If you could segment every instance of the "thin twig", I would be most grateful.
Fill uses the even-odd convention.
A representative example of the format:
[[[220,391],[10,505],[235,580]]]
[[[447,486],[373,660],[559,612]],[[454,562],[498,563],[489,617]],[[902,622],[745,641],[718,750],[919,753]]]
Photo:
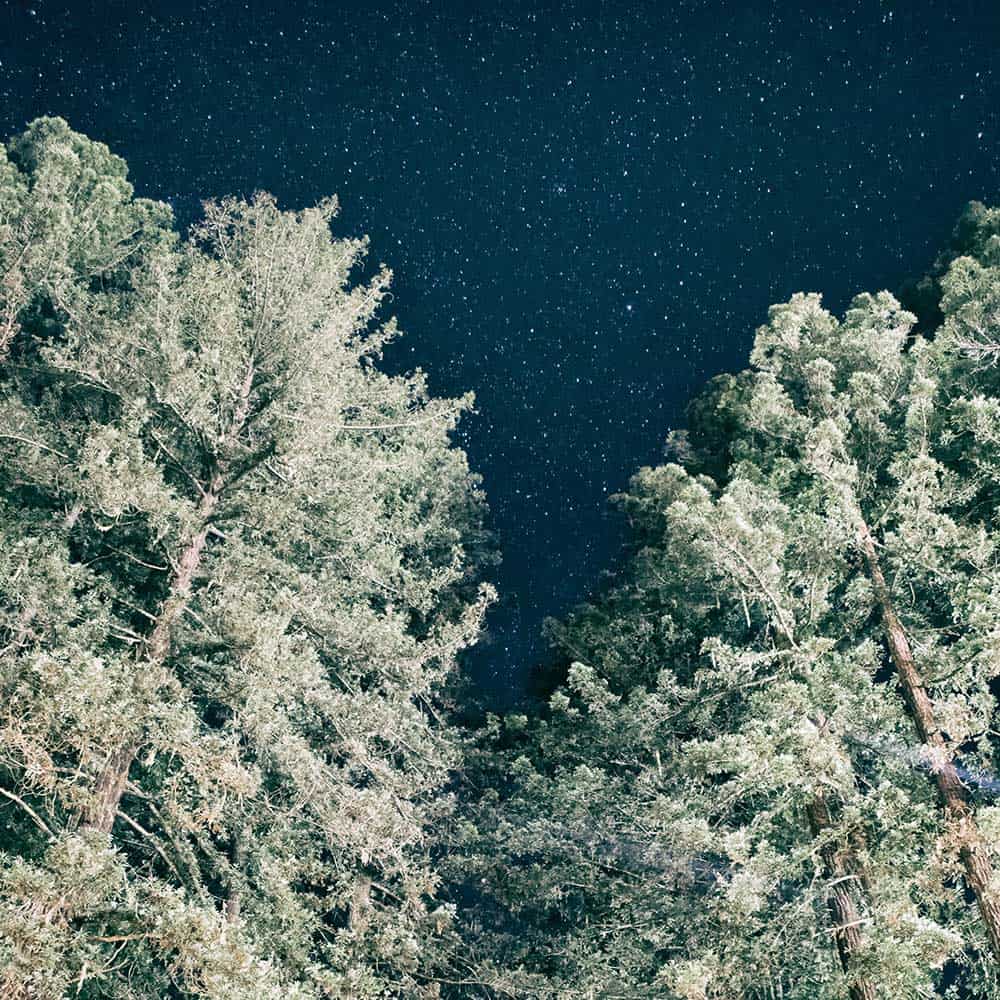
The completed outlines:
[[[47,834],[50,838],[55,839],[54,833],[41,818],[35,810],[16,794],[0,787],[0,794],[19,805],[33,820],[40,829]]]

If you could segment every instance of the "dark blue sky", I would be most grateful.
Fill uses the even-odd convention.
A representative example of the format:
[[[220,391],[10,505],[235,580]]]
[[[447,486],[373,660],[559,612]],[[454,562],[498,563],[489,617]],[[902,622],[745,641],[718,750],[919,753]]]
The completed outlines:
[[[541,652],[539,622],[584,598],[614,557],[621,533],[605,502],[639,465],[658,461],[667,429],[681,424],[684,404],[708,375],[741,366],[768,304],[799,290],[819,290],[839,310],[854,291],[892,287],[927,265],[967,199],[998,201],[1000,3],[992,2],[683,3],[285,2],[58,3],[41,0],[0,0],[0,126],[8,135],[39,114],[58,114],[127,158],[139,193],[171,200],[185,218],[203,197],[268,189],[288,208],[337,192],[343,205],[339,232],[372,236],[372,257],[396,270],[394,309],[406,334],[390,362],[427,368],[437,393],[477,392],[479,415],[465,424],[462,440],[485,481],[505,561],[498,575],[503,599],[474,667],[491,690],[503,692]]]

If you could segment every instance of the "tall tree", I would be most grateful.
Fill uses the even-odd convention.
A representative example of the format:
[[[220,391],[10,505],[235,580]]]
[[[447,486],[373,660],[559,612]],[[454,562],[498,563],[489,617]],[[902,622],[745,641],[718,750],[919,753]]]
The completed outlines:
[[[990,950],[1000,959],[1000,892],[994,872],[996,858],[978,827],[970,795],[960,775],[959,752],[979,750],[990,764],[990,745],[975,746],[989,730],[989,686],[996,669],[982,661],[972,670],[953,652],[954,640],[971,634],[957,600],[963,584],[993,585],[988,553],[995,544],[993,526],[968,518],[964,496],[977,485],[953,474],[935,453],[937,439],[955,434],[949,412],[957,401],[941,394],[955,391],[952,344],[947,337],[933,349],[921,340],[908,341],[914,318],[885,293],[856,299],[843,324],[836,323],[813,296],[798,296],[785,307],[773,309],[770,324],[759,332],[753,356],[770,410],[790,431],[787,441],[762,448],[764,471],[797,456],[805,474],[797,486],[823,516],[826,530],[857,551],[908,716],[925,751],[947,825],[947,833],[960,858],[967,886],[976,899]],[[772,433],[759,414],[748,413],[747,430],[758,435]],[[918,633],[926,649],[919,662],[910,633]],[[886,583],[885,565],[892,566],[895,588]],[[961,257],[952,268],[960,272],[966,265]]]
[[[489,730],[479,764],[497,791],[480,796],[462,832],[493,903],[518,922],[498,935],[497,951],[525,971],[523,988],[563,996],[766,997],[925,996],[959,969],[972,996],[998,996],[997,810],[987,802],[996,784],[997,570],[998,320],[1000,313],[1000,239],[997,213],[978,208],[963,216],[960,244],[939,279],[941,324],[931,337],[917,336],[913,319],[889,293],[857,296],[841,322],[822,308],[818,295],[800,295],[772,308],[755,341],[748,371],[717,379],[692,410],[692,427],[667,443],[680,464],[640,471],[623,501],[636,533],[629,569],[607,594],[551,631],[573,665],[540,718]]]
[[[183,245],[173,236],[166,208],[133,198],[122,162],[57,120],[41,120],[9,145],[0,177],[0,244],[6,357],[0,371],[0,484],[3,540],[0,793],[7,802],[0,881],[0,984],[5,996],[156,997],[365,997],[437,995],[435,949],[442,947],[449,913],[437,905],[426,830],[448,807],[445,785],[456,758],[452,739],[434,720],[434,690],[475,635],[487,595],[471,579],[481,540],[482,495],[450,433],[470,399],[432,400],[421,376],[387,377],[374,364],[395,326],[372,327],[391,275],[382,267],[368,283],[350,284],[367,244],[331,238],[332,200],[298,213],[280,212],[269,196],[211,204]]]

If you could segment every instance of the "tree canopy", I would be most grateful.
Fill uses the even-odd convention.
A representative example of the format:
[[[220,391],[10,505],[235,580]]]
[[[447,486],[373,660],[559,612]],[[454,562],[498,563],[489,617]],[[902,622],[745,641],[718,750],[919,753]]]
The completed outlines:
[[[378,363],[396,324],[379,318],[392,275],[365,264],[366,240],[334,238],[335,200],[290,213],[267,195],[205,203],[202,219],[181,236],[168,206],[134,196],[123,161],[57,119],[38,119],[0,151],[0,995],[16,1000],[348,1000],[508,998],[543,1000],[865,1000],[942,997],[1000,1000],[1000,527],[1000,211],[971,204],[927,276],[901,293],[858,294],[839,318],[810,293],[770,307],[742,372],[717,376],[691,405],[686,429],[668,435],[665,464],[639,470],[618,502],[632,533],[619,570],[591,600],[546,629],[559,665],[542,701],[471,726],[454,710],[460,652],[478,639],[493,590],[480,580],[492,554],[482,489],[451,433],[473,400],[433,398],[422,373],[388,375]]]
[[[3,357],[0,366],[0,622],[5,640],[1,651],[0,792],[7,802],[0,830],[0,992],[9,997],[366,997],[435,995],[433,950],[451,915],[437,904],[427,833],[448,807],[445,783],[455,759],[454,738],[435,719],[435,691],[461,648],[475,638],[487,594],[473,582],[483,508],[479,485],[448,436],[471,399],[431,399],[421,375],[387,377],[374,364],[395,327],[374,321],[391,276],[383,266],[366,282],[351,281],[366,251],[365,240],[332,239],[333,200],[298,213],[281,212],[269,196],[207,204],[203,220],[181,241],[165,206],[133,197],[122,161],[53,118],[35,122],[0,155],[0,259],[3,263]]]
[[[998,674],[997,375],[1000,216],[972,205],[955,240],[964,248],[922,286],[940,312],[940,325],[924,334],[889,292],[858,295],[840,320],[812,293],[772,307],[755,337],[748,370],[717,379],[692,406],[688,430],[667,441],[674,463],[640,471],[620,501],[635,536],[627,569],[599,598],[549,628],[569,667],[539,718],[510,717],[487,728],[471,764],[481,772],[461,837],[494,906],[517,917],[494,932],[487,953],[501,954],[526,996],[717,998],[923,997],[958,988],[964,996],[999,997],[996,680]]]

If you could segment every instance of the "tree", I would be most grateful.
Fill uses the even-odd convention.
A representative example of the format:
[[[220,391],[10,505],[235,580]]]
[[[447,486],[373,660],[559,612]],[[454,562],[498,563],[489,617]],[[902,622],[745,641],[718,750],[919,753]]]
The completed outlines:
[[[771,309],[755,340],[748,371],[717,379],[693,409],[689,434],[671,436],[669,450],[680,463],[639,472],[622,502],[633,524],[637,551],[625,575],[597,600],[550,629],[573,666],[538,719],[514,718],[487,730],[477,763],[489,790],[475,801],[462,837],[495,906],[519,922],[494,947],[539,996],[826,997],[924,996],[958,974],[972,996],[997,996],[997,811],[987,800],[996,770],[994,679],[1000,671],[996,653],[998,375],[991,351],[1000,299],[996,213],[978,209],[962,218],[962,247],[939,280],[942,323],[930,338],[915,334],[913,317],[888,293],[857,296],[841,322],[822,308],[818,295],[799,295]]]
[[[435,904],[427,830],[449,808],[445,785],[456,758],[454,740],[435,720],[434,691],[477,632],[487,594],[472,579],[482,540],[482,495],[450,433],[471,399],[432,400],[421,375],[389,377],[374,365],[395,325],[371,326],[391,276],[383,266],[367,284],[349,282],[367,248],[364,240],[331,240],[332,200],[298,213],[280,212],[270,196],[206,204],[204,219],[181,244],[164,206],[133,198],[122,161],[57,120],[42,119],[10,143],[0,171],[0,249],[5,357],[0,372],[0,476],[2,555],[0,682],[6,709],[0,731],[0,794],[6,800],[0,878],[0,981],[5,996],[156,997],[432,996],[449,913]]]
[[[843,326],[832,322],[814,297],[798,297],[781,310],[772,310],[770,325],[759,333],[753,356],[766,386],[775,381],[774,406],[795,428],[792,441],[778,452],[798,454],[827,529],[858,553],[907,713],[926,754],[946,822],[946,832],[961,861],[965,881],[976,900],[990,949],[1000,959],[1000,900],[992,848],[979,830],[970,795],[960,775],[959,755],[978,754],[983,765],[991,765],[989,685],[996,667],[982,657],[970,664],[959,651],[978,638],[976,623],[967,620],[962,594],[970,584],[993,589],[989,552],[995,543],[991,525],[968,515],[966,494],[978,484],[955,475],[935,452],[936,439],[954,435],[952,412],[960,413],[968,401],[944,396],[953,392],[952,357],[965,357],[966,346],[947,334],[933,350],[923,340],[907,341],[914,318],[885,293],[856,299]],[[926,666],[916,660],[911,631],[924,641]],[[949,288],[968,264],[959,257],[944,282]],[[897,587],[889,587],[882,565],[891,566]],[[750,417],[750,431],[760,433],[764,426]]]

